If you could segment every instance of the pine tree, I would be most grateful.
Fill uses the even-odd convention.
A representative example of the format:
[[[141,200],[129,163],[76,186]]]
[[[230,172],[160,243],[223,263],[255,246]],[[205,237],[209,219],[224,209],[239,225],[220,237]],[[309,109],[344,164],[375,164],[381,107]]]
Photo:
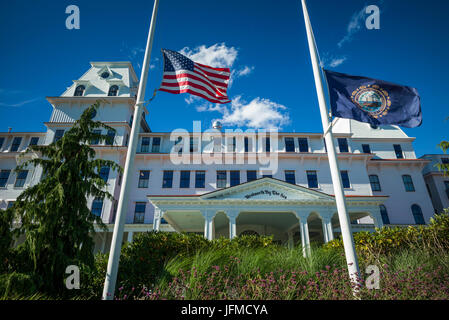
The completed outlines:
[[[94,241],[92,237],[95,233],[94,223],[105,229],[100,217],[93,215],[87,205],[89,197],[113,199],[112,195],[104,189],[108,185],[99,174],[101,167],[108,167],[112,170],[123,170],[114,162],[109,160],[95,159],[95,150],[89,145],[92,140],[100,141],[107,141],[112,138],[104,134],[95,133],[94,129],[116,130],[100,122],[92,120],[102,101],[98,101],[83,112],[80,119],[75,122],[72,128],[67,131],[61,139],[48,145],[30,146],[25,154],[36,153],[40,156],[25,161],[17,167],[16,171],[22,170],[31,166],[43,168],[43,177],[39,183],[26,189],[17,199],[12,208],[20,224],[15,233],[25,235],[25,242],[21,244],[28,253],[33,273],[42,285],[41,291],[56,294],[64,292],[64,279],[68,276],[65,272],[67,266],[71,265],[86,266],[93,266],[94,259],[93,252]]]

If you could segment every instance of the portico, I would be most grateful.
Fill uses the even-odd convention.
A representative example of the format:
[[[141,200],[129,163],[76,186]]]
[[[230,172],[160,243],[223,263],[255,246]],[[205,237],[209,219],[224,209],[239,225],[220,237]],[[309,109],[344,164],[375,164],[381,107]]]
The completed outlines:
[[[226,237],[233,238],[238,235],[245,234],[273,235],[276,242],[286,244],[290,246],[300,241],[305,250],[310,247],[311,242],[328,242],[334,238],[334,232],[339,230],[338,219],[333,218],[336,213],[335,201],[334,196],[272,178],[263,178],[254,181],[200,195],[182,196],[167,196],[149,195],[148,199],[155,206],[154,224],[154,230],[159,230],[162,217],[178,232],[190,232],[203,233],[206,238],[211,240],[220,237]],[[386,197],[372,196],[353,196],[347,198],[347,205],[351,221],[369,216],[373,219],[374,223],[371,228],[383,226],[379,206],[385,201]]]

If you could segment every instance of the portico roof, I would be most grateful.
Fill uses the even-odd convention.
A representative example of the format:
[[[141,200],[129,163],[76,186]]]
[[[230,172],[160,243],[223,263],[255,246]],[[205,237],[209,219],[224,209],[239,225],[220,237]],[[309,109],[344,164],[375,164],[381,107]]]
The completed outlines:
[[[243,201],[247,203],[279,202],[283,204],[291,204],[304,203],[327,205],[334,205],[335,201],[334,196],[323,192],[297,185],[291,184],[281,180],[267,177],[244,183],[239,185],[218,190],[199,195],[147,195],[149,201],[156,205],[164,203],[185,202],[201,204],[200,203],[216,204],[225,202],[230,203],[237,203]],[[383,203],[388,196],[356,195],[346,195],[348,203],[357,203],[359,206],[362,202],[371,205],[377,205]]]

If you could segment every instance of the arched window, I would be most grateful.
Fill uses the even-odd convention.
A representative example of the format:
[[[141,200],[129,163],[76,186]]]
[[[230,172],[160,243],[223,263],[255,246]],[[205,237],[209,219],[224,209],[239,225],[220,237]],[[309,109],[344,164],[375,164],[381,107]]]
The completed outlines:
[[[85,90],[85,86],[81,85],[80,85],[76,87],[75,91],[74,96],[83,96]]]
[[[390,224],[390,220],[389,219],[387,210],[385,206],[383,205],[378,206],[380,207],[380,211],[383,223],[384,224]]]
[[[412,212],[412,213],[414,217],[415,223],[421,225],[425,224],[425,222],[422,211],[420,206],[416,204],[415,204],[411,206]]]
[[[118,92],[118,88],[119,89],[117,85],[112,85],[109,89],[108,96],[117,96]]]

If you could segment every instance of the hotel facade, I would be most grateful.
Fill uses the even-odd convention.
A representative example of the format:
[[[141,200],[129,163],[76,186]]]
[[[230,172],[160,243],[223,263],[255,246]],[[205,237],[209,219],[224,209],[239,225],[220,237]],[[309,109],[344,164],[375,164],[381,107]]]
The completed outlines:
[[[129,192],[124,241],[131,241],[136,233],[153,230],[200,233],[209,239],[247,234],[273,235],[276,242],[288,245],[300,243],[306,246],[313,242],[322,243],[334,239],[340,232],[327,154],[322,133],[267,133],[260,130],[228,132],[218,124],[206,132],[194,131],[153,132],[143,116],[131,179],[133,188]],[[425,157],[417,158],[412,144],[415,138],[409,137],[397,126],[371,127],[367,124],[341,118],[334,127],[334,135],[342,178],[353,232],[368,230],[384,226],[427,224],[435,212],[423,172],[433,160]],[[41,168],[29,168],[18,173],[14,172],[21,154],[32,144],[46,145],[60,139],[87,108],[99,99],[104,100],[94,118],[114,128],[116,132],[102,132],[113,137],[113,144],[92,142],[97,157],[114,161],[124,167],[133,116],[138,79],[130,62],[92,62],[89,70],[77,80],[60,96],[46,97],[53,109],[49,122],[44,122],[47,132],[14,132],[0,133],[0,210],[11,206],[24,189],[39,182],[41,178]],[[100,174],[108,183],[108,191],[114,196],[114,200],[88,199],[93,213],[99,216],[107,226],[108,232],[101,230],[95,235],[96,251],[109,252],[122,177],[108,168],[102,168]]]

